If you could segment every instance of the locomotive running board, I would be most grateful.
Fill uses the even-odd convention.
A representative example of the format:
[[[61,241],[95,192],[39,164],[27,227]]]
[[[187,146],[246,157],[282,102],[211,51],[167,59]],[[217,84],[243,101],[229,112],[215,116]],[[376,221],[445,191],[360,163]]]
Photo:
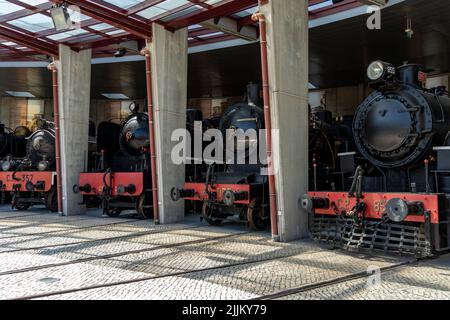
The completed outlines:
[[[427,239],[426,232],[423,227],[386,223],[381,224],[376,221],[364,221],[358,224],[352,218],[339,218],[317,214],[314,218],[311,233],[314,240],[329,244],[349,250],[376,251],[382,251],[386,253],[394,253],[404,255],[414,255],[420,257],[428,257],[432,255],[431,244]]]

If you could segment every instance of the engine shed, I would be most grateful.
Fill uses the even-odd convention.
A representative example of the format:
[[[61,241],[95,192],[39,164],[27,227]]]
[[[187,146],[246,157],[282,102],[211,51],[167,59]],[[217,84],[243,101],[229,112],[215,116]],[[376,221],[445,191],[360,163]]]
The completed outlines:
[[[161,232],[200,221],[201,232],[218,232],[220,240],[241,229],[266,238],[282,253],[285,244],[302,242],[296,250],[308,249],[309,241],[352,251],[369,250],[423,258],[445,253],[450,249],[450,108],[449,88],[450,76],[450,6],[440,0],[54,0],[13,0],[0,2],[0,204],[11,208],[11,215],[41,212],[52,215],[51,219],[95,219],[111,219],[111,224],[137,223],[136,232],[145,233],[148,227]],[[278,295],[270,290],[266,294],[245,294],[235,291],[225,297],[274,299]],[[388,269],[393,260],[383,257],[378,262]],[[22,294],[18,298],[41,298],[41,294]],[[126,238],[134,231],[113,230]],[[360,256],[362,268],[351,272],[355,274],[368,267]],[[181,237],[198,237],[182,233]],[[50,295],[67,294],[56,291]],[[248,241],[256,246],[255,238]]]

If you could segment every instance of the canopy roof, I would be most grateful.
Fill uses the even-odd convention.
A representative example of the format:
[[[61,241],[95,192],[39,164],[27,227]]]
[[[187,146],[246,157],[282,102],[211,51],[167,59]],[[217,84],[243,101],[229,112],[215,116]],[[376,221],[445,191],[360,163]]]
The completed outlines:
[[[229,32],[201,24],[205,21],[225,17],[233,20],[236,24],[238,31],[245,27],[254,28],[257,35],[257,26],[251,18],[252,14],[258,10],[258,0],[65,0],[72,20],[79,23],[78,27],[71,30],[57,32],[54,27],[50,12],[50,8],[63,1],[57,0],[0,0],[0,60],[25,60],[36,59],[38,55],[56,56],[58,52],[57,48],[58,44],[64,44],[69,46],[74,50],[80,50],[92,48],[95,57],[110,56],[115,50],[118,43],[134,40],[143,44],[145,40],[151,38],[151,24],[155,22],[172,31],[187,27],[189,28],[189,43],[190,47],[231,40],[239,38],[239,34]],[[313,19],[361,5],[357,0],[348,0],[335,4],[330,0],[310,0],[310,18]]]

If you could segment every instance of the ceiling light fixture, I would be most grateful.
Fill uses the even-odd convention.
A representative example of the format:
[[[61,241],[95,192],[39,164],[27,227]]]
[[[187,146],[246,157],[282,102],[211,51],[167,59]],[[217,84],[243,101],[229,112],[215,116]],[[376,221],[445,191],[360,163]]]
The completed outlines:
[[[54,26],[56,30],[56,31],[60,31],[72,29],[74,24],[72,20],[68,11],[67,5],[63,3],[61,3],[50,9],[51,18],[52,18]]]

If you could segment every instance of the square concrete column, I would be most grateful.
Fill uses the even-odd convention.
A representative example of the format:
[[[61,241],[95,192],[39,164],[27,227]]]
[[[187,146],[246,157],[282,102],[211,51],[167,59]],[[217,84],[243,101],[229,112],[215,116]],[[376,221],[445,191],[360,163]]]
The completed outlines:
[[[90,100],[91,72],[91,50],[85,50],[78,52],[72,51],[68,46],[60,45],[59,50],[58,77],[59,88],[60,128],[61,154],[62,185],[63,197],[63,209],[65,215],[73,215],[85,213],[85,207],[78,204],[82,202],[82,197],[74,193],[72,190],[73,185],[77,184],[79,175],[85,168],[85,163],[87,162],[88,140],[88,131]]]
[[[152,62],[152,77],[154,97],[155,127],[159,203],[160,221],[163,224],[179,222],[184,220],[184,205],[183,201],[174,202],[170,197],[170,191],[172,187],[178,187],[183,185],[185,181],[185,166],[175,165],[171,160],[171,152],[175,143],[171,142],[171,135],[174,130],[186,127],[187,89],[187,71],[188,51],[187,28],[174,32],[168,31],[158,24],[153,24],[153,39],[150,47]]]
[[[272,124],[273,128],[278,130],[278,137],[273,142],[274,163],[278,171],[276,175],[276,184],[278,199],[278,206],[279,232],[281,241],[290,241],[308,236],[308,215],[298,207],[298,199],[308,190],[308,47],[308,0],[284,0],[282,1],[270,1],[266,4],[260,6],[260,11],[265,15],[267,23],[269,78],[270,83]]]

